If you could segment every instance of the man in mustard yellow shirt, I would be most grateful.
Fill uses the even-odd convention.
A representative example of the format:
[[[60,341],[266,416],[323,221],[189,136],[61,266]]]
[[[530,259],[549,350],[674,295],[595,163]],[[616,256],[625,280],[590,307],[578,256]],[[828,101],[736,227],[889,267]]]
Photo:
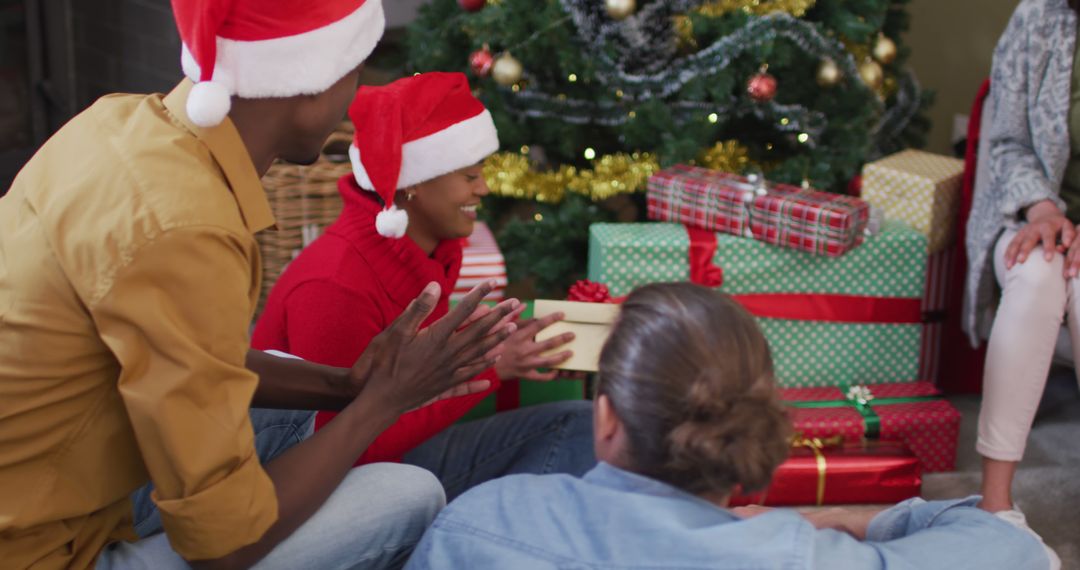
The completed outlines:
[[[380,0],[231,0],[174,0],[187,79],[167,96],[116,95],[103,98],[64,127],[25,166],[0,204],[0,568],[97,568],[240,567],[382,567],[400,564],[445,500],[437,479],[425,471],[401,464],[349,470],[370,441],[404,412],[434,398],[484,389],[464,381],[492,364],[489,354],[514,326],[500,324],[517,302],[473,313],[489,286],[482,286],[445,319],[417,333],[439,293],[429,288],[391,328],[378,338],[350,371],[248,351],[248,330],[258,293],[261,267],[254,233],[274,223],[258,178],[277,159],[310,163],[342,116],[356,90],[357,68],[381,36],[384,20]],[[130,495],[149,481],[164,533],[135,543]],[[251,407],[343,410],[329,426],[310,436],[312,413],[265,413],[253,430]]]

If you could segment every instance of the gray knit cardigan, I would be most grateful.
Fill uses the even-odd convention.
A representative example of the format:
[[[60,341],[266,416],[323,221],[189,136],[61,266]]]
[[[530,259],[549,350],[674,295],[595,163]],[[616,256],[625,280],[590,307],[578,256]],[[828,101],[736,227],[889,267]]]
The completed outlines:
[[[974,346],[987,329],[993,312],[995,287],[991,257],[995,242],[1005,228],[1018,226],[1022,209],[1044,200],[1053,200],[1064,212],[1064,205],[1058,195],[1070,154],[1068,119],[1074,51],[1077,32],[1077,16],[1064,0],[1023,0],[1014,13],[994,52],[989,100],[984,112],[989,114],[988,131],[983,132],[988,153],[979,160],[989,160],[987,184],[978,184],[967,229],[966,245],[969,263],[964,302],[964,328]]]

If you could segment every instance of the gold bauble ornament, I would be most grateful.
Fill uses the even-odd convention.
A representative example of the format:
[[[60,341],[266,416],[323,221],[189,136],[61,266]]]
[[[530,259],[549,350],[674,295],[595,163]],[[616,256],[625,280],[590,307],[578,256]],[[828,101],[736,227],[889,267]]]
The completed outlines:
[[[861,78],[865,84],[875,90],[880,88],[884,79],[884,73],[881,65],[877,62],[869,58],[858,65],[858,71]]]
[[[843,75],[841,70],[837,63],[832,58],[824,58],[819,65],[817,70],[816,77],[817,83],[823,87],[832,87],[839,83]]]
[[[636,0],[605,0],[605,10],[610,17],[615,20],[623,20],[633,15],[636,11]]]
[[[877,61],[884,65],[890,64],[897,58],[897,47],[895,42],[882,33],[875,42],[872,49],[872,55]]]
[[[497,83],[505,87],[511,86],[519,82],[523,75],[523,67],[520,61],[518,60],[509,53],[504,53],[496,59],[491,72],[492,76]]]

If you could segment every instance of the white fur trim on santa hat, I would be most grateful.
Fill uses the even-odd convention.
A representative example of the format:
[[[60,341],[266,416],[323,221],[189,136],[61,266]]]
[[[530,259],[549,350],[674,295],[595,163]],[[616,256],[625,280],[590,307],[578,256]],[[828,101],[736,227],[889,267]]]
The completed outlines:
[[[213,82],[221,84],[231,94],[244,98],[287,97],[304,94],[316,94],[325,91],[366,59],[371,53],[381,37],[385,27],[385,17],[381,0],[368,0],[356,10],[344,18],[320,28],[296,35],[266,40],[246,41],[217,38],[217,58],[213,74]],[[202,71],[187,47],[183,44],[181,62],[185,74],[193,81],[198,82]]]
[[[391,207],[380,212],[376,217],[376,230],[382,236],[395,239],[400,239],[405,235],[408,224],[408,217],[407,212],[392,205]]]
[[[497,131],[490,113],[485,109],[482,113],[425,137],[405,143],[402,147],[402,164],[396,189],[409,187],[477,163],[498,150],[499,144]],[[360,187],[369,190],[375,189],[360,159],[359,149],[353,143],[349,151],[355,178]]]

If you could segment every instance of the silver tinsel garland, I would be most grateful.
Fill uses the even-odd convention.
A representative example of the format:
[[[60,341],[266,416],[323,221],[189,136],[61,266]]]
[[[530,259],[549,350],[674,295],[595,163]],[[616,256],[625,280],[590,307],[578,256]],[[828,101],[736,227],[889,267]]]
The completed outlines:
[[[817,25],[781,12],[751,19],[747,25],[693,54],[678,57],[671,18],[699,6],[703,0],[673,0],[649,3],[624,21],[614,21],[604,12],[603,3],[595,0],[559,0],[572,22],[583,48],[593,55],[597,64],[595,79],[609,89],[621,91],[621,101],[590,101],[546,93],[532,76],[525,76],[530,87],[516,92],[506,98],[512,112],[522,117],[552,119],[574,124],[621,125],[631,119],[629,112],[635,105],[662,98],[678,122],[704,120],[712,112],[724,117],[751,115],[770,122],[781,132],[806,133],[811,148],[828,128],[828,120],[823,113],[796,104],[784,105],[772,101],[757,103],[733,96],[728,101],[686,101],[673,97],[691,81],[718,73],[746,51],[763,44],[786,39],[803,51],[820,59],[829,58],[836,62],[845,77],[877,105],[881,118],[873,134],[876,148],[885,148],[900,134],[917,112],[921,98],[918,84],[910,72],[902,74],[895,105],[886,110],[874,92],[860,80],[855,59],[838,40],[824,36]]]

